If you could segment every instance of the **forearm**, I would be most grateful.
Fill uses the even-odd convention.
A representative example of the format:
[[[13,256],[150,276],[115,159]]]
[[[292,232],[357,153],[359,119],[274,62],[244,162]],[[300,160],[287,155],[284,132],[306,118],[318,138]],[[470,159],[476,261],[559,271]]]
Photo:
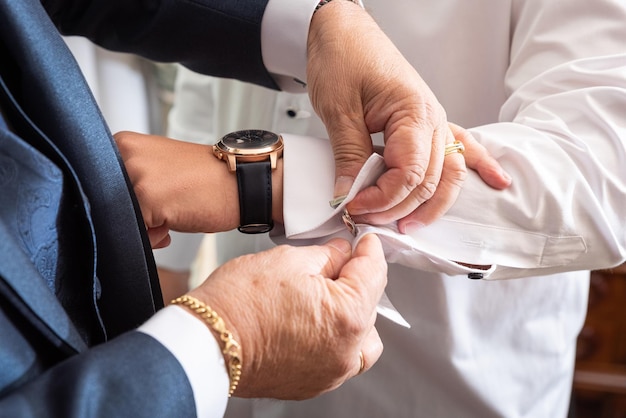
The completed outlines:
[[[422,260],[420,255],[405,260],[406,264],[422,269],[440,271],[442,264],[432,263],[433,257],[448,261],[452,269],[446,272],[460,274],[468,272],[457,267],[453,262],[499,266],[492,279],[606,267],[623,261],[626,247],[624,226],[617,211],[626,204],[626,177],[619,157],[610,162],[609,157],[585,152],[578,156],[576,147],[563,149],[535,130],[518,124],[495,124],[475,131],[475,135],[512,175],[514,184],[505,190],[495,190],[486,185],[478,175],[471,173],[457,202],[443,218],[428,227],[409,232],[409,237],[398,234],[393,240],[414,240],[409,244],[428,256]],[[162,226],[183,232],[214,232],[235,229],[239,224],[239,200],[236,175],[211,153],[210,146],[186,143],[158,137],[135,134],[118,135],[117,139],[149,229]],[[346,229],[340,219],[341,211],[334,210],[328,203],[333,197],[333,156],[326,140],[285,134],[285,152],[272,176],[274,221],[284,223],[287,238],[296,239],[323,237]],[[367,181],[374,182],[386,167],[379,159]],[[503,142],[500,138],[505,135],[516,137],[515,141]],[[615,147],[622,143],[616,138]]]
[[[511,63],[504,82],[511,93],[500,112],[500,122],[472,129],[473,134],[501,159],[502,164],[513,171],[514,186],[500,195],[495,208],[481,204],[480,211],[491,212],[502,232],[523,229],[529,232],[525,239],[500,239],[506,247],[514,242],[519,247],[525,242],[527,255],[510,262],[517,268],[536,268],[533,275],[565,270],[606,268],[624,261],[626,254],[626,234],[621,209],[626,202],[626,149],[622,110],[626,105],[626,82],[623,76],[623,69],[626,63],[622,39],[626,36],[626,9],[617,3],[607,2],[587,13],[570,13],[573,18],[558,18],[564,11],[552,3],[541,6],[524,2],[517,15],[511,50]],[[594,32],[593,38],[571,28],[584,25]],[[571,12],[584,3],[567,4]],[[552,39],[549,49],[545,49],[545,39]],[[450,215],[466,217],[458,211]],[[469,188],[463,193],[475,195]]]
[[[480,216],[473,211],[451,211],[450,216],[456,219],[462,218],[475,225],[495,222],[500,232],[520,230],[528,231],[524,239],[499,239],[503,244],[497,251],[506,251],[506,247],[530,243],[526,256],[513,262],[517,268],[548,268],[546,273],[562,269],[589,269],[606,268],[623,262],[626,255],[626,234],[621,209],[626,203],[626,145],[622,139],[626,133],[618,122],[622,117],[620,109],[626,106],[626,84],[609,86],[592,86],[582,89],[564,87],[565,92],[547,96],[522,106],[523,110],[512,117],[513,123],[502,123],[479,127],[473,130],[474,135],[496,155],[515,179],[510,190],[505,190],[493,200],[496,206],[488,205],[490,191],[467,188],[460,199],[467,203],[477,193],[488,198],[480,208],[484,215]],[[567,72],[556,70],[544,77],[543,82],[556,86],[556,80],[571,80],[580,77]],[[597,64],[590,61],[588,68],[582,61],[576,64],[577,68],[591,76]],[[616,70],[626,62],[625,56],[620,66],[619,59],[612,64]],[[603,72],[607,72],[609,63],[605,62]],[[489,212],[494,221],[489,221]]]

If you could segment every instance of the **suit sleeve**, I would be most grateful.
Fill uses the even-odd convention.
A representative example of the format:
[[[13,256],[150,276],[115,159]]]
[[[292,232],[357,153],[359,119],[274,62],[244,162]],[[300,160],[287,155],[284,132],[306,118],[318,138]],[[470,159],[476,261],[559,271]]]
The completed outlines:
[[[88,417],[163,416],[196,417],[192,390],[181,365],[171,353],[151,336],[135,331],[123,335],[107,343],[89,350],[82,354],[74,356],[52,368],[36,379],[0,400],[0,417]]]
[[[261,24],[268,0],[233,0],[229,1],[211,0],[146,0],[140,1],[108,0],[75,1],[67,0],[44,0],[43,4],[62,34],[84,36],[107,49],[138,54],[158,62],[179,62],[194,71],[215,76],[233,78],[278,90],[277,84],[264,65],[261,47]]]
[[[162,309],[136,331],[124,334],[108,342],[77,354],[60,340],[47,340],[26,321],[7,305],[0,307],[0,333],[4,342],[0,349],[0,417],[141,417],[194,417],[205,418],[222,417],[225,411],[228,397],[229,381],[219,344],[205,325],[184,309],[173,306]]]

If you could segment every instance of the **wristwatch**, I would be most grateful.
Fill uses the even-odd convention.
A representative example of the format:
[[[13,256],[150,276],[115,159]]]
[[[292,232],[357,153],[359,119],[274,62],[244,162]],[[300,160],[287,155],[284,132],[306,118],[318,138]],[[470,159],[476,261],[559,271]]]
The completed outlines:
[[[217,143],[213,147],[213,153],[217,158],[226,162],[230,171],[236,173],[237,177],[240,213],[240,224],[238,228],[239,232],[252,234],[269,232],[273,228],[272,211],[272,193],[271,172],[276,168],[277,160],[282,157],[283,147],[283,140],[281,136],[272,132],[263,130],[241,130],[227,134]]]

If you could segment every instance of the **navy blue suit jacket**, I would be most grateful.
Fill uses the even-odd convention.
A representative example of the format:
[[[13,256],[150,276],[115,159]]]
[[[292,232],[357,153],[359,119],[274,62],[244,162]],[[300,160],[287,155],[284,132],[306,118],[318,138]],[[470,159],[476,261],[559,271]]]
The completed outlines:
[[[150,416],[193,416],[195,412],[191,388],[179,363],[163,346],[150,337],[133,330],[163,305],[142,218],[110,133],[72,57],[58,33],[84,35],[107,48],[142,54],[156,60],[181,62],[197,71],[240,79],[275,88],[275,84],[261,62],[260,23],[267,0],[133,0],[0,0],[0,231],[0,417],[45,416]]]

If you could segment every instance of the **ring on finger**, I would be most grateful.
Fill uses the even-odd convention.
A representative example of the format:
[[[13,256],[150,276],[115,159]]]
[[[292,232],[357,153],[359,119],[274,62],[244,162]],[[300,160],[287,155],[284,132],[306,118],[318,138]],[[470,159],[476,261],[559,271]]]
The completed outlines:
[[[446,144],[444,151],[444,156],[446,156],[453,153],[459,153],[463,154],[465,150],[464,144],[459,141],[455,141],[449,144]]]
[[[360,375],[364,370],[365,366],[363,352],[361,351],[359,351],[359,355],[360,367],[358,372],[357,375]]]

